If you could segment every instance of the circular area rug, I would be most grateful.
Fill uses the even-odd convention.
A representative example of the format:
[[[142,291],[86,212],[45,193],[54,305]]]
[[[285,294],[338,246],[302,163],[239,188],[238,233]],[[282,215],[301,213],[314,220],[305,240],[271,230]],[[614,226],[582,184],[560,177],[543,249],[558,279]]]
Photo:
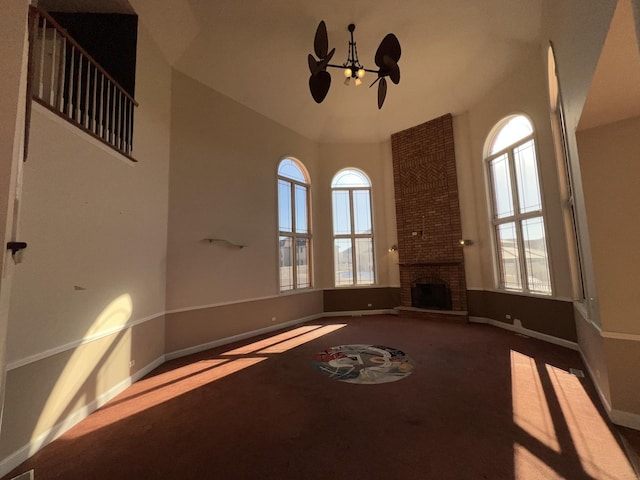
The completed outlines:
[[[388,383],[404,378],[412,373],[414,366],[413,362],[403,351],[386,346],[374,345],[353,344],[332,347],[314,355],[313,367],[333,379],[351,383],[368,384]]]

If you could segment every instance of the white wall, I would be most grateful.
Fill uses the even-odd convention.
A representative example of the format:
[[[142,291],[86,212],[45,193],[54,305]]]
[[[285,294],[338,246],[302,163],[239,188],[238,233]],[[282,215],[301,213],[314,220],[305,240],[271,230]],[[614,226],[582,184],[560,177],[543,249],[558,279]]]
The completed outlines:
[[[2,74],[0,78],[0,150],[0,240],[3,246],[0,255],[0,432],[2,428],[2,422],[5,386],[5,375],[9,301],[14,268],[12,257],[4,247],[8,241],[17,240],[18,233],[14,219],[16,212],[17,187],[20,183],[21,177],[20,173],[23,156],[25,111],[27,56],[27,33],[26,22],[28,1],[23,0],[3,1],[0,19],[0,58],[2,58]]]
[[[333,288],[332,239],[330,182],[335,173],[344,167],[356,167],[366,172],[372,180],[378,278],[380,285],[399,285],[396,261],[387,250],[395,242],[395,213],[390,142],[355,145],[317,144],[216,92],[185,75],[175,71],[173,81],[173,105],[172,128],[167,303],[169,310],[211,305],[222,302],[246,300],[279,294],[278,270],[276,169],[279,161],[286,156],[292,156],[304,164],[311,178],[314,267],[314,288]],[[203,241],[212,236],[248,246],[239,250]]]
[[[634,300],[638,291],[638,272],[640,268],[640,250],[634,247],[634,238],[640,237],[640,197],[638,193],[638,180],[640,176],[640,164],[637,159],[640,152],[640,116],[614,123],[578,132],[578,142],[582,171],[586,209],[589,217],[594,272],[598,286],[602,330],[640,334],[640,325],[637,306]]]
[[[87,407],[137,371],[164,355],[165,263],[166,252],[170,106],[170,69],[141,24],[138,37],[137,96],[140,106],[135,113],[134,156],[140,161],[135,164],[93,140],[42,107],[34,104],[31,128],[30,157],[24,168],[23,202],[20,229],[29,247],[16,274],[11,296],[8,340],[7,421],[0,437],[0,459],[13,454],[21,448],[47,436],[61,422]],[[137,363],[130,369],[131,359]]]
[[[377,284],[384,286],[399,286],[398,252],[389,252],[389,248],[397,242],[393,168],[390,138],[387,142],[359,144],[320,144],[319,185],[320,192],[320,204],[315,213],[321,226],[317,247],[318,258],[317,267],[320,283],[323,288],[333,288],[334,285],[331,182],[337,172],[348,167],[354,167],[366,173],[372,184],[372,201]]]
[[[316,144],[180,73],[173,71],[170,195],[167,294],[167,306],[169,310],[209,305],[224,302],[278,295],[277,191],[276,175],[278,162],[286,156],[293,156],[303,163],[311,176],[312,208],[317,209],[320,198],[316,184],[318,177],[317,163],[318,149]],[[205,238],[217,238],[248,246],[241,249],[205,242]],[[316,235],[319,225],[313,217],[312,234]]]
[[[588,357],[591,364],[597,366],[605,359],[611,406],[615,411],[622,411],[636,416],[630,425],[640,429],[640,377],[637,373],[637,367],[640,363],[640,319],[636,302],[638,289],[637,280],[640,267],[640,251],[634,247],[633,239],[640,235],[640,200],[637,187],[640,170],[638,155],[640,151],[640,117],[636,117],[578,132],[577,138],[583,177],[585,203],[589,221],[593,268],[598,287],[599,307],[604,348],[597,357]]]
[[[569,260],[562,213],[562,199],[560,194],[558,170],[554,153],[549,116],[549,104],[546,85],[546,58],[536,50],[531,56],[523,60],[522,65],[467,112],[456,119],[455,126],[463,230],[474,242],[473,246],[465,248],[465,264],[469,288],[490,290],[496,288],[496,276],[494,270],[494,251],[490,219],[485,167],[483,156],[486,139],[494,126],[508,115],[524,113],[533,121],[538,159],[552,272],[554,298],[571,299],[572,285],[569,270]]]

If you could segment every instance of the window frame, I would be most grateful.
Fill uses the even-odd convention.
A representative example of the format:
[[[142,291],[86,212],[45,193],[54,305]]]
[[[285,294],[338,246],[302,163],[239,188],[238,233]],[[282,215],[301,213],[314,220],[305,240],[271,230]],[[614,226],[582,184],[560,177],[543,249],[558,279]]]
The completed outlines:
[[[284,293],[301,290],[313,289],[312,243],[311,194],[311,182],[310,177],[305,167],[300,161],[293,157],[288,156],[283,158],[278,162],[276,172],[277,212],[277,228],[278,236],[277,240],[278,250],[277,258],[278,266],[278,285],[280,293]],[[292,277],[291,288],[287,288],[283,289],[282,283],[281,266],[281,247],[280,245],[281,237],[286,237],[291,238],[292,251],[291,255],[292,265]],[[285,182],[289,184],[290,201],[291,209],[291,232],[281,230],[280,213],[280,182]],[[296,186],[304,188],[306,192],[306,207],[307,233],[297,233],[296,222]],[[298,264],[297,239],[306,239],[308,243],[307,264],[307,269],[308,285],[301,287],[298,284]],[[301,172],[307,183],[305,183],[290,177],[281,175],[280,170],[282,163],[288,160],[291,161]]]
[[[331,181],[331,206],[332,238],[333,274],[333,283],[335,288],[369,287],[377,285],[377,265],[375,249],[374,219],[373,204],[373,191],[371,179],[365,172],[357,168],[351,167],[347,167],[336,172]],[[351,239],[351,258],[351,283],[347,284],[337,284],[336,279],[336,256],[335,241],[338,239]],[[371,234],[355,233],[354,196],[354,191],[367,191],[369,194],[369,213],[371,221]],[[371,239],[372,263],[371,274],[372,276],[371,283],[358,283],[358,265],[356,251],[356,241],[360,238],[366,238]],[[349,202],[350,230],[350,234],[336,234],[335,230],[334,191],[344,191],[348,193]],[[352,187],[344,186],[334,186],[337,177],[345,171],[354,171],[362,175],[367,182],[369,186],[356,186]]]
[[[552,129],[556,157],[560,157],[558,163],[559,177],[566,195],[564,206],[565,227],[567,231],[569,252],[572,269],[573,292],[574,300],[580,303],[585,303],[587,296],[587,282],[585,270],[585,264],[579,224],[575,201],[575,182],[568,141],[563,98],[559,82],[554,48],[551,42],[548,47],[548,59],[549,95]]]
[[[539,158],[535,127],[529,116],[522,113],[518,113],[505,117],[496,124],[487,138],[484,159],[489,198],[490,214],[490,222],[492,229],[494,264],[494,270],[497,288],[504,291],[547,297],[553,296],[555,291],[547,225],[547,219],[545,210]],[[530,289],[529,274],[526,263],[526,251],[522,225],[525,221],[537,218],[541,219],[544,232],[544,240],[549,283],[549,292]],[[517,173],[515,163],[515,150],[531,142],[533,148],[537,178],[538,189],[540,193],[540,208],[536,210],[521,212]],[[516,236],[515,246],[517,250],[520,288],[507,286],[505,280],[506,276],[501,251],[498,230],[501,225],[510,224],[514,225]],[[492,161],[505,155],[508,163],[511,201],[514,213],[498,218],[498,207],[496,203],[496,186],[491,166]],[[524,117],[531,126],[532,132],[494,153],[489,153],[497,137],[511,120],[520,116]]]

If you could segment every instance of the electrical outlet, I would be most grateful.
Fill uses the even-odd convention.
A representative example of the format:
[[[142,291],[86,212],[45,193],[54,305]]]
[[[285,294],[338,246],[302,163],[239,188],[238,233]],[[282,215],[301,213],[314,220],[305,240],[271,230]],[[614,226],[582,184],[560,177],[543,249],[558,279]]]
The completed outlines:
[[[135,360],[130,360],[129,364],[129,368],[133,368],[135,365]]]
[[[368,307],[372,307],[372,304],[370,303],[367,304]]]
[[[505,317],[506,319],[510,319],[512,318],[510,314],[506,314]]]
[[[274,316],[272,318],[271,316],[271,321],[274,322],[275,322],[277,318],[278,317]]]

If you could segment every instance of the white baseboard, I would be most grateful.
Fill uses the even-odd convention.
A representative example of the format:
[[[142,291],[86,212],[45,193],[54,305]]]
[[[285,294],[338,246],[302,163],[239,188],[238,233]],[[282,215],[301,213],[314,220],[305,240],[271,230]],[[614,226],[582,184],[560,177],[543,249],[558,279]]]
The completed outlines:
[[[88,404],[80,408],[24,446],[14,452],[0,461],[0,477],[2,477],[50,443],[70,429],[89,415],[115,397],[132,384],[165,362],[165,356],[162,355],[146,366],[117,384]]]
[[[390,309],[374,310],[345,311],[337,312],[326,312],[272,325],[259,329],[197,345],[165,354],[165,359],[170,360],[178,358],[235,342],[243,340],[288,327],[325,317],[354,316],[381,314],[397,314],[396,310]]]
[[[511,331],[534,338],[558,345],[574,350],[579,351],[579,346],[577,343],[525,328],[520,325],[515,325],[509,324],[484,317],[469,316],[469,322],[474,323],[482,323],[487,324]]]
[[[609,416],[612,422],[618,425],[630,428],[637,430],[640,430],[640,415],[620,410],[613,409],[609,412]]]
[[[610,413],[612,410],[611,406],[607,397],[601,389],[594,372],[581,349],[580,354],[583,362],[586,367],[587,371],[592,382],[595,387],[600,400],[606,411],[608,416],[611,417]]]
[[[175,351],[165,354],[165,359],[170,360],[207,350],[213,348],[260,335],[309,321],[312,321],[323,317],[323,314],[317,314],[286,322],[279,323],[255,330],[205,343],[191,347]]]
[[[397,311],[393,309],[379,309],[375,310],[365,310],[347,311],[325,312],[321,315],[324,317],[335,317],[352,316],[375,315],[379,315],[390,314],[397,315]]]
[[[34,470],[32,469],[30,470],[10,479],[11,480],[34,480]]]
[[[640,430],[640,415],[634,413],[613,409],[607,397],[601,389],[598,381],[590,364],[582,351],[580,351],[581,356],[592,382],[596,389],[599,398],[610,420],[615,424],[633,429]]]

